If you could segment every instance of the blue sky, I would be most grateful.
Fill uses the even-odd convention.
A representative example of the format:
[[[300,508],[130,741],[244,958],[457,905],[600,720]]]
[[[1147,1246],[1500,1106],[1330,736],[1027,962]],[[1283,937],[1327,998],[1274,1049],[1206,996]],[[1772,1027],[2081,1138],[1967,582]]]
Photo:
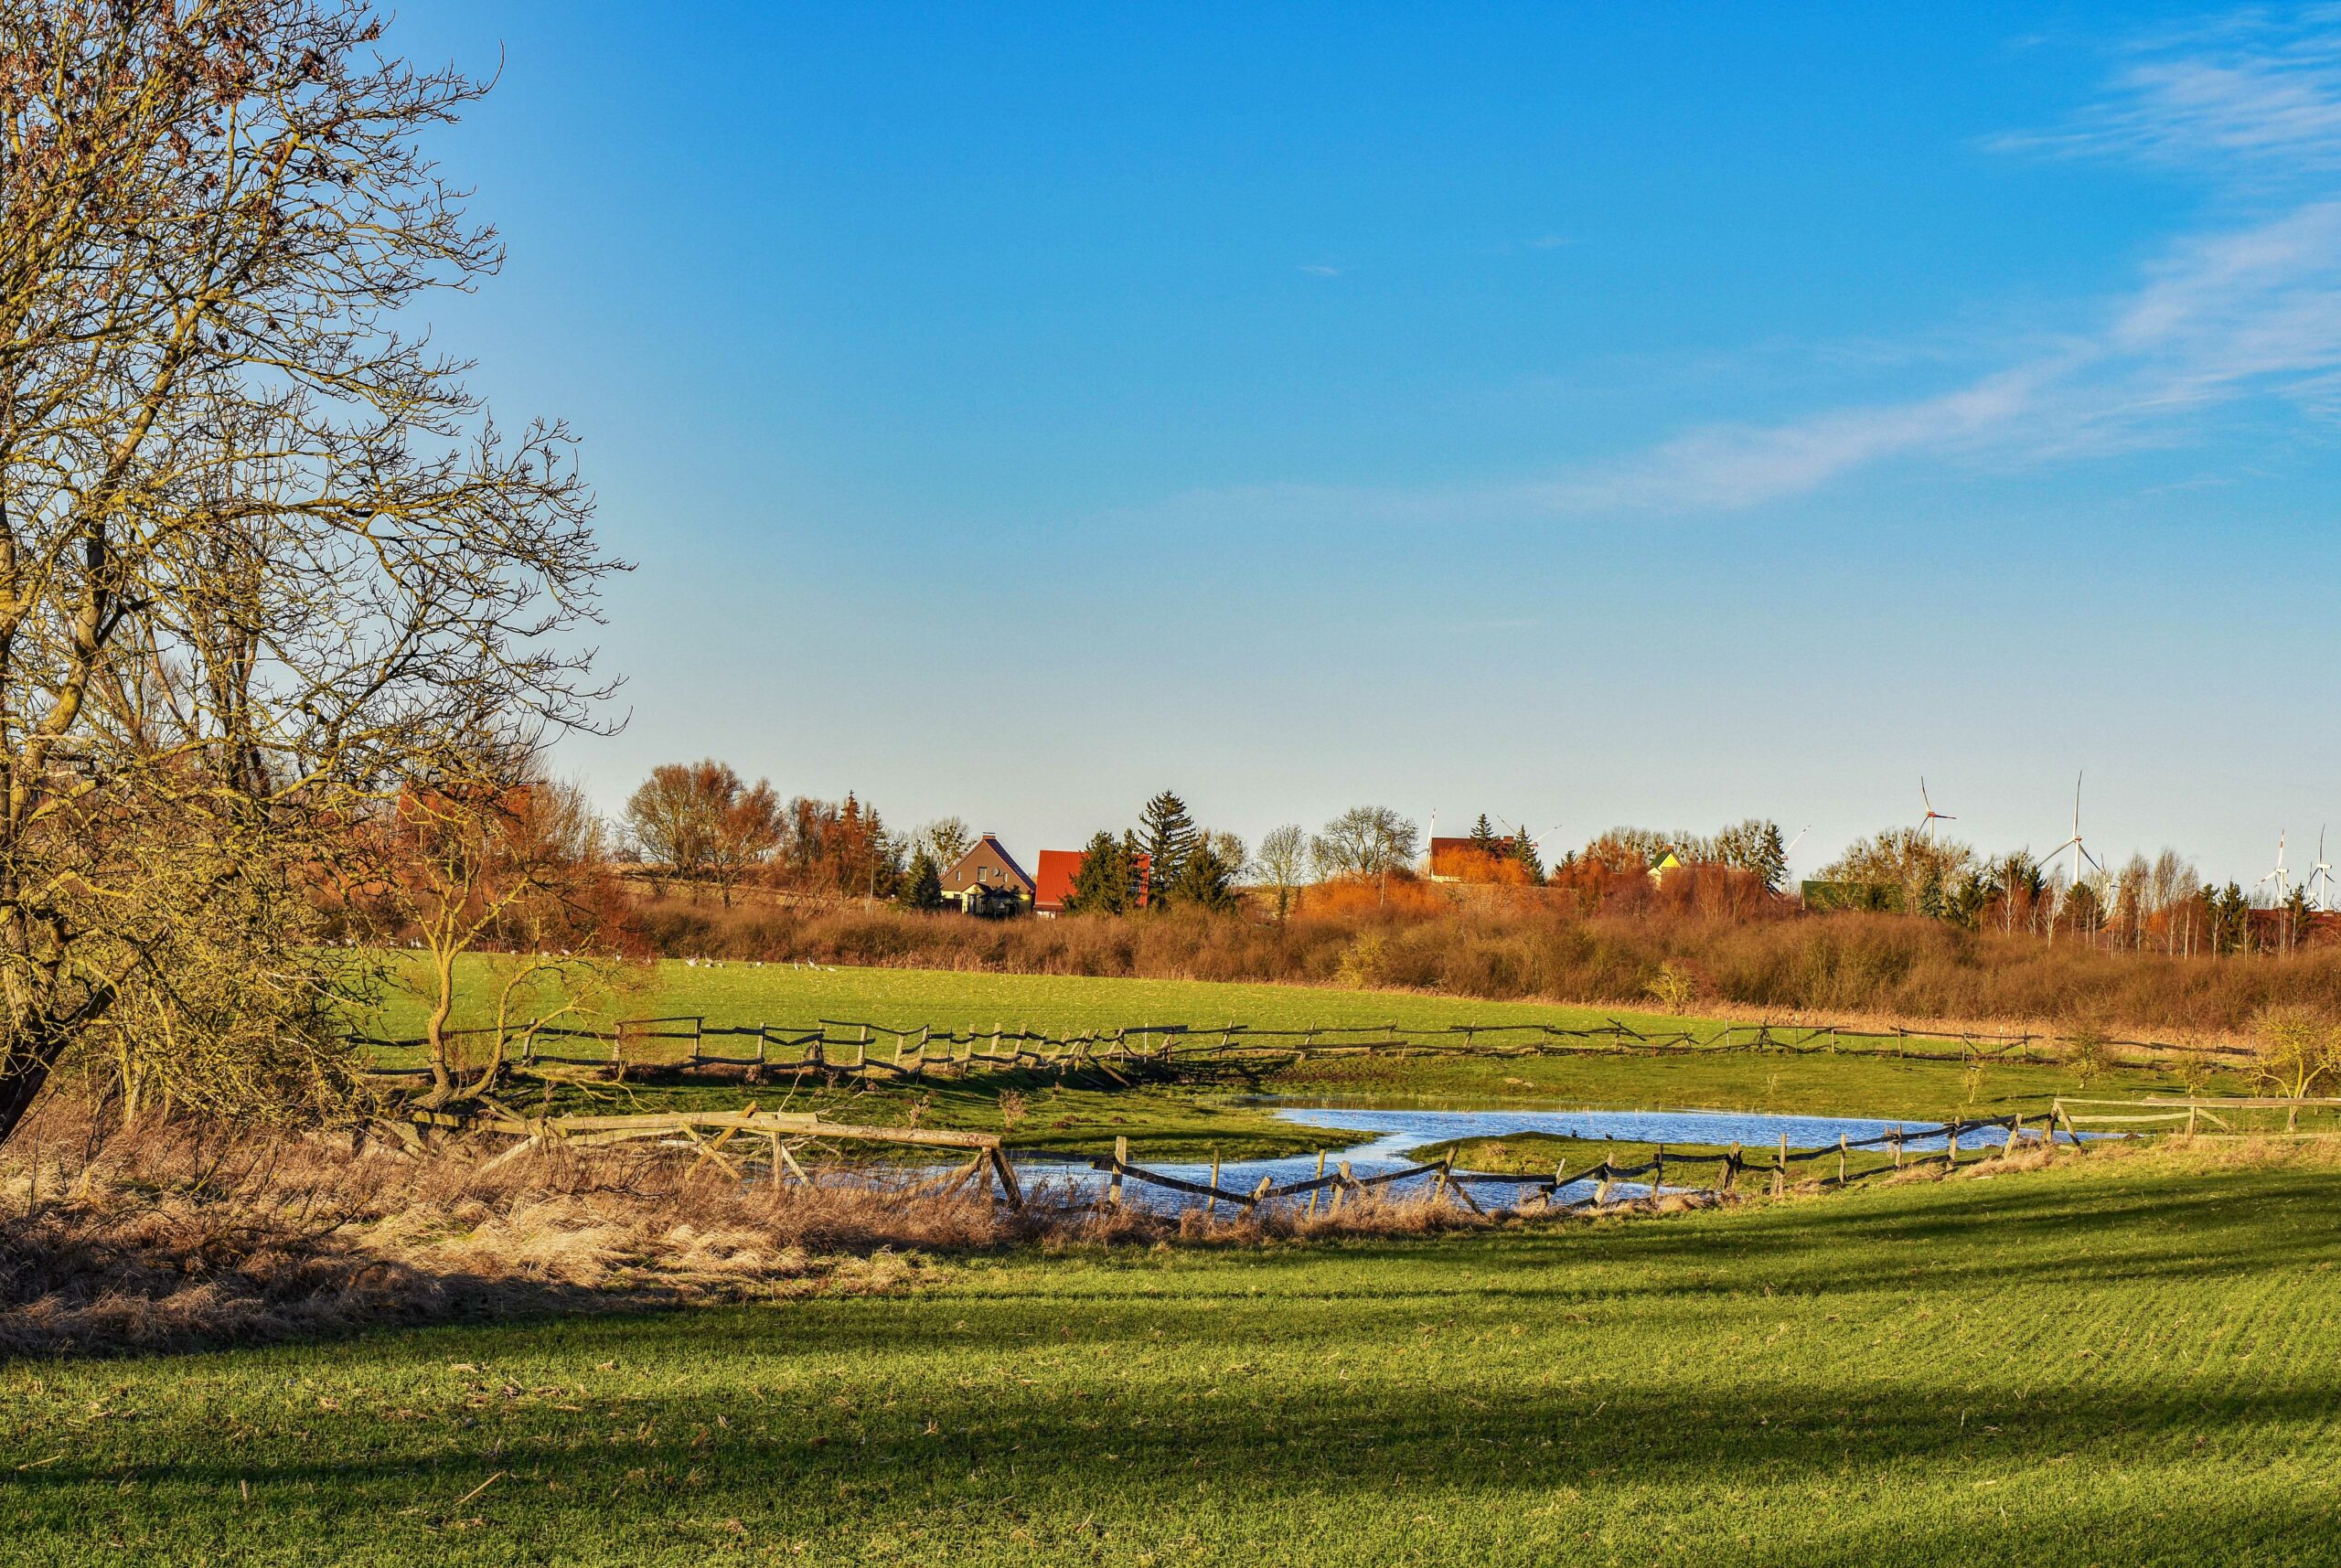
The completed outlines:
[[[2246,881],[2341,812],[2341,722],[2325,709],[2336,653],[2341,389],[2341,8],[2226,12],[2081,5],[827,5],[408,1],[392,43],[504,74],[497,93],[437,148],[511,246],[504,276],[434,316],[504,420],[557,412],[578,427],[609,540],[638,568],[611,592],[603,648],[633,717],[619,738],[570,742],[560,760],[614,807],[652,763],[714,754],[794,794],[862,793],[902,826],[954,812],[1029,854],[1131,819],[1146,794],[1173,786],[1211,823],[1245,834],[1378,801],[1447,827],[1484,808],[1573,844],[1616,822],[1708,828],[1752,813],[1802,828],[1804,869],[1855,834],[1916,818],[1918,775],[1986,848],[2049,847],[2068,833],[2073,773],[2089,770],[2085,828],[2100,854],[2174,845]]]

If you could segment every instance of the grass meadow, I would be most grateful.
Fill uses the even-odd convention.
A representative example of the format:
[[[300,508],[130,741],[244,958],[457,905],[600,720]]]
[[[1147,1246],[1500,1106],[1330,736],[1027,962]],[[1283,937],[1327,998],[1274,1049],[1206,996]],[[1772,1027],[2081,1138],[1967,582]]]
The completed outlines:
[[[1122,1136],[1169,1138],[1181,1157],[1208,1147],[1218,1136],[1250,1138],[1249,1154],[1310,1148],[1319,1145],[1227,1103],[1229,1090],[1387,1103],[1717,1110],[1931,1119],[2039,1110],[2059,1094],[2175,1093],[2187,1086],[2175,1069],[1996,1063],[1971,1072],[1956,1062],[1898,1060],[1850,1051],[1844,1054],[1580,1055],[1522,1058],[1489,1054],[1427,1059],[1318,1058],[1253,1083],[1235,1082],[1209,1089],[1101,1095],[1059,1086],[1042,1075],[997,1074],[929,1088],[829,1093],[801,1087],[791,1105],[837,1110],[866,1122],[898,1122],[912,1101],[927,1096],[927,1125],[1011,1131],[1023,1147],[1096,1149]],[[593,1019],[702,1015],[711,1027],[769,1024],[777,1029],[812,1028],[825,1019],[940,1029],[1032,1029],[1054,1034],[1151,1024],[1296,1029],[1395,1024],[1404,1030],[1522,1021],[1594,1029],[1614,1019],[1648,1032],[1702,1026],[1698,1019],[1606,1008],[1267,984],[738,965],[697,967],[668,960],[644,969],[630,989],[596,1006]],[[719,1085],[650,1085],[596,1090],[592,1109],[623,1110],[737,1104],[749,1096],[774,1109],[774,1093]],[[396,990],[360,1028],[383,1039],[419,1034],[421,1007]],[[996,1105],[1003,1089],[1028,1096],[1033,1110],[1020,1128],[1005,1129]],[[2222,1072],[2203,1085],[2210,1093],[2249,1093],[2243,1075]],[[489,961],[475,959],[465,974],[469,997],[488,992]],[[419,1059],[410,1049],[380,1053],[392,1064]]]
[[[31,1563],[1796,1563],[1801,1564],[2333,1563],[2341,1533],[2341,1215],[2329,1157],[2292,1149],[2109,1151],[1997,1179],[1911,1183],[1711,1211],[1387,1242],[976,1255],[920,1291],[652,1314],[384,1333],[274,1349],[12,1366],[0,1380],[0,1562]]]

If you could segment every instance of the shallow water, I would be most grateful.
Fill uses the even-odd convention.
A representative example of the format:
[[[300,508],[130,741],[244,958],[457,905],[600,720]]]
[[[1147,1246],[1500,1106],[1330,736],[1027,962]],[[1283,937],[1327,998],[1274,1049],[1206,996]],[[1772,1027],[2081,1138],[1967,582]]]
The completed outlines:
[[[1278,1118],[1302,1125],[1356,1130],[1362,1141],[1326,1154],[1325,1172],[1346,1161],[1358,1179],[1402,1169],[1415,1163],[1406,1151],[1451,1139],[1508,1136],[1529,1133],[1684,1145],[1744,1145],[1753,1157],[1786,1136],[1791,1151],[1885,1135],[1897,1125],[1933,1127],[1937,1123],[1701,1111],[1545,1111],[1523,1109],[1429,1109],[1317,1104],[1277,1106]],[[1028,1188],[1045,1181],[1053,1190],[1094,1197],[1110,1179],[1081,1159],[1019,1153],[1015,1159]],[[1250,1191],[1266,1177],[1280,1186],[1317,1175],[1317,1156],[1224,1162],[1217,1183],[1224,1191]],[[1534,1179],[1457,1174],[1483,1208],[1511,1207]],[[1203,1200],[1140,1182],[1125,1181],[1125,1202],[1174,1212]],[[1140,1147],[1132,1150],[1131,1162],[1190,1182],[1208,1182],[1212,1173],[1208,1162],[1152,1162]],[[1962,1134],[1962,1150],[2005,1142],[2004,1128],[1972,1128]],[[1567,1182],[1560,1195],[1565,1202],[1591,1199],[1596,1183],[1582,1178]],[[1943,1149],[1948,1139],[1911,1137],[1904,1147],[1911,1152]],[[1618,1182],[1612,1197],[1648,1196],[1647,1184]],[[1433,1179],[1426,1175],[1391,1185],[1397,1190],[1416,1189]]]

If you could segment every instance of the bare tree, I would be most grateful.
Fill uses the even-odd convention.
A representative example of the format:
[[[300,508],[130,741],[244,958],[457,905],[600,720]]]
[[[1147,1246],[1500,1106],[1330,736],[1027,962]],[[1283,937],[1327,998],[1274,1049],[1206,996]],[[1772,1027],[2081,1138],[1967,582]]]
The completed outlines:
[[[18,1124],[61,1053],[131,997],[195,1029],[203,1017],[168,999],[216,935],[215,913],[254,907],[262,889],[297,887],[365,812],[452,768],[476,735],[539,736],[590,720],[602,688],[562,634],[593,616],[597,582],[615,566],[596,547],[568,432],[543,422],[508,436],[464,384],[467,368],[401,325],[408,305],[494,272],[501,253],[416,143],[486,91],[455,69],[420,70],[378,48],[382,27],[368,0],[206,0],[206,4],[127,5],[112,0],[0,0],[0,1137]],[[298,922],[251,923],[248,957],[290,974],[308,962]],[[297,987],[334,983],[313,966]]]
[[[1295,895],[1306,880],[1309,857],[1308,836],[1299,824],[1284,824],[1262,836],[1254,862],[1257,876],[1274,891],[1277,918],[1280,923],[1288,918]]]
[[[947,816],[927,825],[915,835],[914,846],[925,849],[940,870],[949,870],[977,844],[976,835],[964,820],[955,816]]]
[[[402,978],[426,1007],[424,1048],[433,1081],[428,1104],[477,1096],[492,1086],[509,1051],[548,1023],[577,1013],[613,974],[616,958],[600,820],[577,785],[529,775],[524,764],[511,774],[482,772],[412,787],[364,833],[372,853],[358,864],[365,868],[349,901],[381,937],[405,935],[421,949],[421,964]],[[486,1047],[472,1061],[458,1061],[448,1032],[464,988],[465,958],[486,951],[500,955],[491,980],[494,997]],[[522,1025],[516,1009],[549,992]]]
[[[1417,852],[1419,835],[1416,824],[1385,806],[1362,806],[1350,809],[1328,823],[1322,833],[1310,841],[1311,857],[1320,877],[1351,877],[1374,881],[1384,895],[1390,873],[1406,869]]]

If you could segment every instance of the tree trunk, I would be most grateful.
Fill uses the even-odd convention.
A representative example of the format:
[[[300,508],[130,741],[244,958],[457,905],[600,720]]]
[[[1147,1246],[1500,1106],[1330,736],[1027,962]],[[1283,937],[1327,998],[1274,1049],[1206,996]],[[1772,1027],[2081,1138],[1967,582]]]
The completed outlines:
[[[54,1065],[71,1038],[71,1027],[54,1020],[43,1019],[29,1021],[8,1044],[4,1065],[0,1065],[0,1143],[5,1143],[29,1112],[44,1088]]]

